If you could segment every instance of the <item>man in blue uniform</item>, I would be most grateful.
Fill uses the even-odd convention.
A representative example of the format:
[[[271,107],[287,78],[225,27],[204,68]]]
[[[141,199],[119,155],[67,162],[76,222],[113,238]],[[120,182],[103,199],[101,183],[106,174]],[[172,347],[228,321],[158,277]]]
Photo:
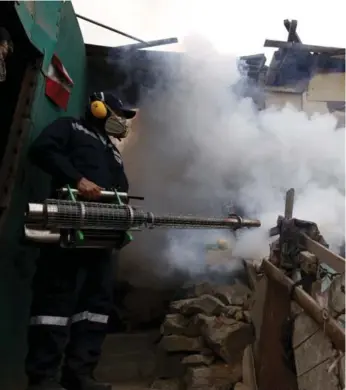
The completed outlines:
[[[33,297],[28,338],[29,349],[26,361],[26,369],[30,390],[105,390],[112,389],[110,385],[97,382],[92,375],[100,357],[102,344],[106,335],[108,317],[111,307],[112,281],[113,272],[110,251],[106,249],[66,249],[48,246],[42,249],[37,264],[37,268],[32,287]],[[56,120],[45,129],[41,133],[32,145],[29,156],[33,163],[52,176],[51,196],[54,197],[57,190],[67,185],[77,189],[82,197],[89,200],[97,200],[102,189],[108,190],[113,189],[123,192],[128,192],[128,182],[119,151],[111,141],[109,135],[119,139],[126,137],[128,130],[128,121],[135,116],[135,111],[125,108],[120,100],[110,93],[95,93],[90,99],[85,116],[79,120],[67,117]],[[61,380],[57,379],[62,362]]]

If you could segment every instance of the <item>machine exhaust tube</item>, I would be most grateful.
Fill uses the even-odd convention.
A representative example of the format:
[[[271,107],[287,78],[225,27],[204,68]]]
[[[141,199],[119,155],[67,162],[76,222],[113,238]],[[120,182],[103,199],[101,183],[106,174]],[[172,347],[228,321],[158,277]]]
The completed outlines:
[[[191,216],[177,216],[171,215],[161,216],[157,216],[150,212],[136,209],[128,205],[119,205],[89,202],[76,202],[63,200],[49,199],[43,204],[32,203],[28,205],[26,215],[26,224],[35,225],[51,230],[64,229],[118,230],[126,231],[133,228],[152,228],[156,227],[177,228],[187,229],[191,228],[222,229],[230,229],[235,230],[239,228],[250,227],[248,228],[261,226],[260,220],[244,219],[235,215],[231,215],[227,218],[207,218]]]

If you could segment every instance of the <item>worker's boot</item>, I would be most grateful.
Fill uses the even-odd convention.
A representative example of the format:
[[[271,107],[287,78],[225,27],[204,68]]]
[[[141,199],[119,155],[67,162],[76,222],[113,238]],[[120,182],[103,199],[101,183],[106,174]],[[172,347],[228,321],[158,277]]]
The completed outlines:
[[[47,379],[36,383],[29,384],[27,390],[67,390],[55,380],[53,379]]]
[[[65,390],[112,390],[112,386],[111,384],[103,383],[97,381],[92,377],[94,376],[79,376],[63,375],[61,380],[61,384]]]

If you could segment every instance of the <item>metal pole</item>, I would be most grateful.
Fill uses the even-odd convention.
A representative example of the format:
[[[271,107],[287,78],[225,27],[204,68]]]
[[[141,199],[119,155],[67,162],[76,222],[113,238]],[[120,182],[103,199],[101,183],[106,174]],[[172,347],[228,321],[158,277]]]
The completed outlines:
[[[336,348],[345,353],[345,332],[334,318],[330,317],[330,315],[326,310],[319,306],[317,302],[301,288],[294,286],[294,282],[275,266],[267,260],[263,260],[261,268],[268,278],[277,282],[287,288],[291,293],[292,299],[313,319],[314,319],[330,338]]]
[[[76,13],[76,17],[80,19],[84,20],[100,27],[104,28],[108,30],[136,41],[146,45],[146,42],[129,34],[126,33],[111,27],[98,22],[81,15],[77,14]]]
[[[122,52],[126,50],[138,50],[144,48],[155,47],[164,45],[173,44],[178,42],[177,38],[173,37],[173,38],[162,39],[150,41],[147,41],[145,44],[141,43],[130,44],[126,45],[118,46],[114,48],[113,53],[118,51]]]

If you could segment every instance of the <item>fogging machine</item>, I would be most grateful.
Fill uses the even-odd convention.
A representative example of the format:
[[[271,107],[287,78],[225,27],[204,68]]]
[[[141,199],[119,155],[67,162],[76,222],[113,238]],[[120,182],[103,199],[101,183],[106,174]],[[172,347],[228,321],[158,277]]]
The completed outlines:
[[[259,220],[243,218],[234,214],[230,214],[225,218],[203,217],[180,215],[157,215],[128,204],[130,199],[144,200],[143,197],[130,196],[126,193],[114,191],[101,191],[100,202],[91,202],[79,200],[77,190],[66,187],[59,191],[59,199],[48,199],[42,203],[29,203],[25,215],[25,236],[27,240],[40,244],[59,244],[63,247],[106,248],[119,248],[132,241],[131,231],[145,229],[161,228],[188,229],[225,229],[236,230],[242,228],[259,227],[261,224]]]

